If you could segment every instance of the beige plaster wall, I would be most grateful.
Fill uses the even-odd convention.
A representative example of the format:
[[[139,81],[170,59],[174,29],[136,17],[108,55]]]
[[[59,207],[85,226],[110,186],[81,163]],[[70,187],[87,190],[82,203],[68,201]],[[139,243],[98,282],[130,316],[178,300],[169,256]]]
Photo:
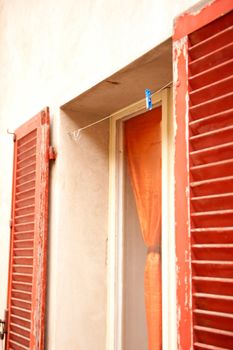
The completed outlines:
[[[50,106],[53,123],[52,128],[53,144],[58,148],[58,159],[51,169],[50,236],[49,269],[49,296],[47,340],[49,350],[64,350],[71,341],[69,349],[104,349],[105,335],[105,271],[104,267],[106,228],[89,226],[90,243],[84,234],[86,230],[81,219],[97,210],[97,222],[102,225],[106,225],[106,217],[98,212],[96,201],[91,202],[92,208],[89,214],[89,206],[86,202],[84,207],[79,207],[75,200],[74,191],[78,190],[80,198],[85,201],[87,184],[78,166],[76,151],[81,152],[80,148],[67,137],[66,130],[76,125],[75,115],[67,117],[60,113],[59,107],[66,102],[131,62],[172,35],[173,17],[194,4],[197,0],[139,0],[118,1],[112,0],[39,0],[0,0],[0,162],[1,166],[0,179],[0,318],[6,305],[8,254],[9,250],[9,227],[11,200],[11,182],[13,154],[13,143],[12,136],[7,134],[7,128],[13,130],[36,113],[46,105]],[[106,152],[107,133],[105,128],[102,135],[96,136],[102,146],[97,145],[92,137],[84,142],[93,143],[89,150],[92,159],[96,160],[98,169],[106,169]],[[80,266],[84,262],[90,276],[95,282],[96,291],[93,291]],[[91,328],[86,324],[84,308],[90,301]],[[76,274],[80,275],[80,283],[86,287],[85,294],[80,297],[78,285]],[[93,190],[98,192],[98,186],[94,180],[92,171],[88,168],[88,175],[93,182]],[[68,304],[68,299],[76,306],[77,313],[72,320],[73,312]],[[107,187],[106,172],[99,171],[98,179],[102,176]],[[99,211],[107,210],[106,203],[101,203]],[[74,213],[71,226],[70,216],[71,208]],[[78,297],[86,301],[76,305]],[[78,175],[71,180],[74,168]],[[99,309],[95,309],[96,300],[100,301]],[[92,260],[86,260],[90,250]],[[88,346],[83,344],[88,334]],[[70,320],[73,326],[67,330]],[[93,149],[97,146],[98,157]],[[81,323],[81,330],[76,326]],[[104,187],[99,189],[105,193]],[[73,229],[75,223],[77,230]],[[87,241],[83,242],[84,236]]]
[[[108,208],[108,120],[82,133],[78,141],[71,138],[69,132],[84,125],[86,121],[91,122],[93,118],[86,118],[70,111],[62,112],[61,119],[60,149],[56,164],[59,175],[59,188],[55,204],[59,213],[59,224],[55,227],[50,227],[53,232],[50,239],[49,257],[50,259],[48,301],[48,323],[46,349],[54,349],[58,350],[69,349],[105,349],[106,297],[106,280]]]
[[[0,0],[0,34],[1,52],[0,59],[1,91],[0,96],[1,116],[8,119],[7,125],[15,128],[16,118],[19,123],[38,111],[43,105],[61,105],[126,65],[165,40],[172,35],[173,18],[178,14],[198,1],[195,0],[181,0],[177,1],[167,0],[118,0],[65,0],[20,0]]]

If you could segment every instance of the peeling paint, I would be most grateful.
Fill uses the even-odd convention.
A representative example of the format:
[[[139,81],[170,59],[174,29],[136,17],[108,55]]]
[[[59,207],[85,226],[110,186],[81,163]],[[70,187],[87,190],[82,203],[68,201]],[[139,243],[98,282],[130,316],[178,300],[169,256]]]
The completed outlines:
[[[175,41],[190,33],[209,23],[220,16],[224,14],[232,9],[232,3],[228,0],[204,0],[199,2],[195,5],[183,13],[179,16],[175,18],[174,22],[173,31],[173,37]]]
[[[184,12],[183,16],[188,15],[195,16],[199,15],[202,11],[203,10],[207,8],[213,4],[216,0],[204,0],[200,1],[195,5],[185,12]]]
[[[189,242],[189,216],[188,211],[189,193],[188,170],[189,172],[188,155],[188,131],[187,127],[188,123],[188,107],[189,101],[187,93],[188,87],[187,83],[188,69],[187,61],[188,59],[188,37],[186,36],[174,42],[173,51],[174,75],[174,111],[176,124],[175,145],[176,150],[175,157],[175,172],[176,176],[175,189],[175,196],[176,200],[175,207],[177,239],[176,249],[178,254],[176,271],[177,285],[177,332],[178,336],[177,341],[177,346],[179,350],[185,350],[189,348],[191,343],[190,335],[188,331],[191,318],[190,315],[190,288],[189,277],[190,273]],[[182,109],[180,107],[182,102]],[[181,192],[182,185],[182,194]]]
[[[179,40],[174,42],[173,43],[173,98],[173,106],[174,116],[176,116],[176,105],[175,101],[176,101],[177,88],[178,88],[180,84],[178,72],[178,62],[179,58],[182,53],[184,49],[185,44],[187,40],[187,38],[183,38]],[[174,138],[176,139],[178,124],[177,126],[177,121],[175,117],[173,122],[174,128]]]

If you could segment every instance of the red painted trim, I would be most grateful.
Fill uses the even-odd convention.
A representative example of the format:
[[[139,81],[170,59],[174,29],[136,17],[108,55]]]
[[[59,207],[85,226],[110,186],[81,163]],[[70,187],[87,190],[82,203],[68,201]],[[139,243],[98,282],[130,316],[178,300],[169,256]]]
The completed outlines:
[[[188,350],[192,349],[192,335],[190,331],[192,328],[192,319],[191,304],[192,300],[191,293],[191,285],[190,281],[191,271],[190,238],[189,225],[189,193],[187,189],[189,188],[188,170],[188,148],[187,139],[188,107],[187,102],[185,103],[188,91],[188,82],[187,63],[188,45],[187,37],[175,44],[173,53],[174,61],[174,109],[176,124],[177,126],[175,140],[175,225],[176,245],[177,269],[177,350]]]
[[[213,0],[206,3],[198,8],[192,8],[181,15],[175,20],[173,40],[177,40],[204,26],[230,11],[233,9],[233,0]]]

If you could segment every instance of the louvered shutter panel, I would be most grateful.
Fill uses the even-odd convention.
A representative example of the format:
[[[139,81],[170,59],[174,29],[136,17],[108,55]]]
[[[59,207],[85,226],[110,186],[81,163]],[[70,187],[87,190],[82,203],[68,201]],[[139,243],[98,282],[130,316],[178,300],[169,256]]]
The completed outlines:
[[[45,296],[46,276],[47,220],[48,222],[48,182],[49,160],[49,110],[45,109],[29,121],[15,131],[12,209],[11,249],[10,254],[8,295],[8,330],[6,342],[6,350],[41,350],[45,348],[43,344],[44,338]]]
[[[177,137],[176,162],[181,151],[183,162],[176,165],[176,179],[179,183],[176,188],[176,204],[179,197],[179,188],[182,195],[187,197],[183,200],[186,206],[184,217],[187,221],[182,228],[180,213],[175,215],[178,222],[177,238],[178,270],[178,304],[180,304],[179,333],[185,338],[185,329],[187,340],[178,338],[178,348],[184,350],[192,348],[196,350],[228,350],[233,349],[233,10],[197,30],[190,33],[174,43],[176,63],[176,70],[175,93],[176,99],[175,110],[178,126]],[[179,181],[179,174],[187,178],[183,184]],[[185,143],[184,150],[180,151],[179,146]],[[186,170],[178,169],[181,165]],[[187,241],[183,246],[182,240]]]

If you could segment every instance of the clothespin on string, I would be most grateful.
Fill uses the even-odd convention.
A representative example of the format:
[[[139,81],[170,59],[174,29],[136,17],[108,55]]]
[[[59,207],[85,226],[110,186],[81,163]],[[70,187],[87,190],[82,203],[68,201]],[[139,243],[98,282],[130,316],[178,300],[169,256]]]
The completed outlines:
[[[81,134],[81,132],[89,128],[106,120],[107,120],[113,116],[111,115],[109,115],[105,117],[98,120],[83,127],[76,130],[70,131],[68,133],[74,140],[78,142],[80,138]],[[157,93],[161,91],[172,84],[172,81],[169,81],[168,83],[164,85],[159,89],[155,91],[150,92],[152,91],[149,89],[145,89],[146,107],[147,110],[152,110],[153,106],[152,101],[152,94]]]
[[[149,89],[145,89],[145,90],[146,106],[147,110],[152,110],[152,106],[151,91]]]

